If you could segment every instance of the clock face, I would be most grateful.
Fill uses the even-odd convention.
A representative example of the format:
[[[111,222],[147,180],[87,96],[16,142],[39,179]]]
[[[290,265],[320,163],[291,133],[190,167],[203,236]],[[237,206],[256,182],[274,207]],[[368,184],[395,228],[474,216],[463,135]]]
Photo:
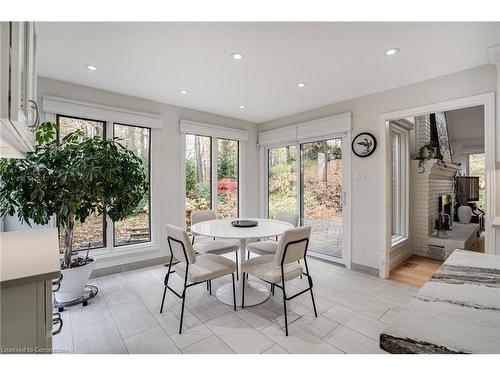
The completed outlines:
[[[375,138],[372,134],[364,132],[366,133],[361,133],[357,135],[354,139],[352,143],[352,149],[355,155],[359,157],[366,157],[370,155],[375,151],[377,143]]]

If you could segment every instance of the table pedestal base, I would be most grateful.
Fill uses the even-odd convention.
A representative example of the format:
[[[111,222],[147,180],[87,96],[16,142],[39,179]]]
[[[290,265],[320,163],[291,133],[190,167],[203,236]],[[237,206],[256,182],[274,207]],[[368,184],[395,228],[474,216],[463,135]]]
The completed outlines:
[[[245,283],[245,306],[252,306],[260,304],[266,301],[270,295],[270,290],[263,285],[259,283],[253,282],[246,280]],[[233,294],[232,283],[229,283],[222,286],[217,290],[216,295],[219,301],[223,303],[228,305],[233,306]],[[237,306],[241,307],[242,293],[242,283],[237,281],[236,286],[236,302]]]

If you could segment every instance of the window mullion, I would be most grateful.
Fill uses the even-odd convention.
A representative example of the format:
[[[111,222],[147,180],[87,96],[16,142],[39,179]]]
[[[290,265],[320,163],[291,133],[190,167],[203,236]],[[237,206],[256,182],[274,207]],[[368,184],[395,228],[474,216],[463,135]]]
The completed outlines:
[[[115,248],[114,243],[114,225],[112,220],[106,214],[106,226],[105,230],[106,240],[106,248],[108,252],[112,252]],[[114,125],[112,121],[106,121],[105,139],[113,139],[114,135]]]
[[[211,189],[212,209],[218,214],[218,199],[217,192],[218,170],[218,137],[212,137],[211,148],[212,153],[211,164]]]
[[[295,143],[296,151],[296,210],[299,217],[299,226],[303,226],[303,208],[301,199],[302,191],[302,175],[301,170],[302,154],[301,145],[300,141]]]

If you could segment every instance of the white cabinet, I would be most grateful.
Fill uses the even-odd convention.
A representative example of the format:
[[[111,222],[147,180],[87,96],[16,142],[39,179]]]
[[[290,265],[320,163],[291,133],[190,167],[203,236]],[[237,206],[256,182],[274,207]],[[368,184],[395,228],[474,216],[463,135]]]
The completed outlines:
[[[52,348],[52,283],[51,279],[45,280],[35,280],[31,282],[3,286],[0,290],[1,306],[0,305],[1,317],[0,321],[2,326],[0,338],[0,346],[2,353],[27,353],[31,354],[46,353],[50,353]]]
[[[0,157],[23,157],[26,152],[33,150],[34,138],[32,130],[37,123],[39,118],[36,92],[37,68],[37,37],[36,24],[32,22],[0,22],[0,72],[1,76],[0,91],[0,120],[1,142]]]

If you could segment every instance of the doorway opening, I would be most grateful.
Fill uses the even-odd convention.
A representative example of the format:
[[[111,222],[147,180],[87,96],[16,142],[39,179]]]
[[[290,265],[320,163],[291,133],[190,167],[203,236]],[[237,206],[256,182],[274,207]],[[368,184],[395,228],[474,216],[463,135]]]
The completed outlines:
[[[386,158],[385,199],[388,204],[384,214],[387,230],[384,242],[381,276],[420,288],[431,276],[436,269],[457,248],[480,252],[487,252],[494,248],[495,239],[488,225],[489,214],[494,206],[494,153],[494,143],[488,136],[493,129],[492,98],[489,94],[481,96],[385,115],[384,124],[386,131]]]

